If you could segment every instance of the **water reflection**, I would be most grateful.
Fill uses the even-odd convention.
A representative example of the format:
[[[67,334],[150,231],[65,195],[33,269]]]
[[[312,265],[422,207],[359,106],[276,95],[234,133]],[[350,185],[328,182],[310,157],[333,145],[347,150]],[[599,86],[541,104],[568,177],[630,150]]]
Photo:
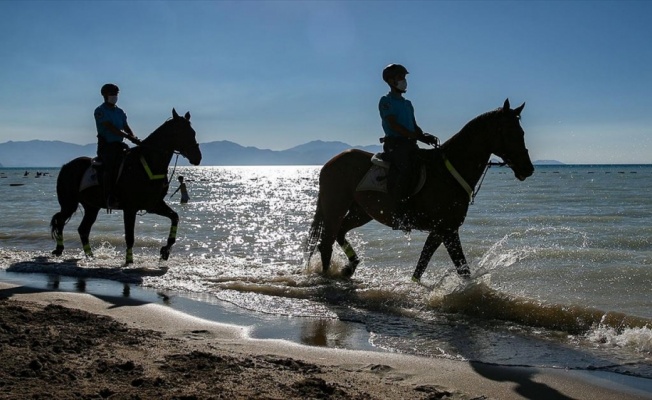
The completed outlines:
[[[59,289],[60,283],[60,276],[58,275],[48,274],[47,288],[57,290],[55,289]]]
[[[354,339],[355,332],[352,328],[352,324],[348,324],[336,319],[305,319],[301,326],[300,340],[302,344],[321,347],[339,348],[350,347]]]
[[[85,279],[83,278],[78,278],[75,284],[75,287],[78,292],[83,293],[87,290],[86,289],[87,284]]]

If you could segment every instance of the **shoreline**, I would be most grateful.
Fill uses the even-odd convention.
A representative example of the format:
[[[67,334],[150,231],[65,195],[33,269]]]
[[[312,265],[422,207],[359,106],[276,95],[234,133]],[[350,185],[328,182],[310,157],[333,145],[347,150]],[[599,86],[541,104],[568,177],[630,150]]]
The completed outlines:
[[[216,322],[200,318],[140,296],[140,289],[128,295],[103,293],[87,286],[82,294],[0,279],[0,304],[30,305],[48,314],[48,304],[89,313],[88,319],[92,321],[107,317],[139,333],[135,336],[156,342],[156,355],[152,360],[146,356],[148,346],[138,344],[120,349],[122,365],[142,365],[142,381],[147,381],[147,370],[152,374],[161,373],[161,355],[168,357],[175,355],[215,357],[232,360],[232,367],[247,372],[238,385],[231,382],[233,393],[241,398],[299,398],[303,397],[404,399],[409,398],[494,399],[550,398],[585,399],[652,399],[651,380],[595,371],[560,370],[525,367],[510,367],[436,358],[429,358],[378,351],[337,349],[302,345],[288,340],[251,338],[251,328],[244,325]],[[179,385],[189,385],[202,398],[212,392],[211,383],[186,371],[187,379],[180,381]],[[259,394],[244,390],[268,376],[273,376],[272,382],[263,383]],[[110,391],[125,394],[129,391],[145,390],[123,382],[126,391],[121,393],[117,382]],[[110,345],[108,338],[98,337],[101,345]],[[283,392],[286,387],[294,387],[298,392]],[[66,329],[83,328],[70,323]],[[31,276],[30,280],[39,281],[43,278]],[[260,368],[248,368],[253,364],[261,364]],[[107,362],[100,355],[96,362]],[[196,365],[196,359],[188,364]]]

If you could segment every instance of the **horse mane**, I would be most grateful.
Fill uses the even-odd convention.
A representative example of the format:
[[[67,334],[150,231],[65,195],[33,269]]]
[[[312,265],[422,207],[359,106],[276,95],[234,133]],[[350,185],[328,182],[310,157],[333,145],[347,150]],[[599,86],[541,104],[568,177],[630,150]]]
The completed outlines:
[[[151,138],[158,136],[170,122],[174,120],[174,118],[170,117],[144,139],[143,138],[143,142],[144,142]],[[189,120],[188,123],[190,123]]]
[[[460,140],[470,135],[472,135],[478,132],[477,127],[485,124],[487,120],[494,118],[503,108],[499,108],[484,113],[477,116],[465,124],[460,131],[443,143],[441,147],[446,147],[450,146],[450,143],[454,143],[455,141]]]

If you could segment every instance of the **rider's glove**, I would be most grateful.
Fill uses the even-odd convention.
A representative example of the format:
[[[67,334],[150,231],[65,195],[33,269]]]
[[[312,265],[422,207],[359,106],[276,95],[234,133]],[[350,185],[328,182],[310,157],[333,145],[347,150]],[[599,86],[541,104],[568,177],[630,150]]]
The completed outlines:
[[[423,133],[423,138],[421,139],[424,143],[429,144],[435,146],[439,143],[439,139],[436,137],[428,133]]]

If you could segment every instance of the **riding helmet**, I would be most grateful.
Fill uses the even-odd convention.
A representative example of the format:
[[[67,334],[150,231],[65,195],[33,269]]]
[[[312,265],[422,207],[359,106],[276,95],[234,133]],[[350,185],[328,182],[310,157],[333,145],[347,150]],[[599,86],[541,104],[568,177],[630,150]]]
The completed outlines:
[[[108,84],[103,85],[101,89],[101,96],[117,95],[119,91],[119,89],[117,85],[110,83],[106,83]]]
[[[400,64],[390,64],[384,68],[383,71],[382,76],[384,81],[386,82],[390,79],[394,78],[396,75],[401,74],[405,75],[409,74],[409,73],[405,67]]]

